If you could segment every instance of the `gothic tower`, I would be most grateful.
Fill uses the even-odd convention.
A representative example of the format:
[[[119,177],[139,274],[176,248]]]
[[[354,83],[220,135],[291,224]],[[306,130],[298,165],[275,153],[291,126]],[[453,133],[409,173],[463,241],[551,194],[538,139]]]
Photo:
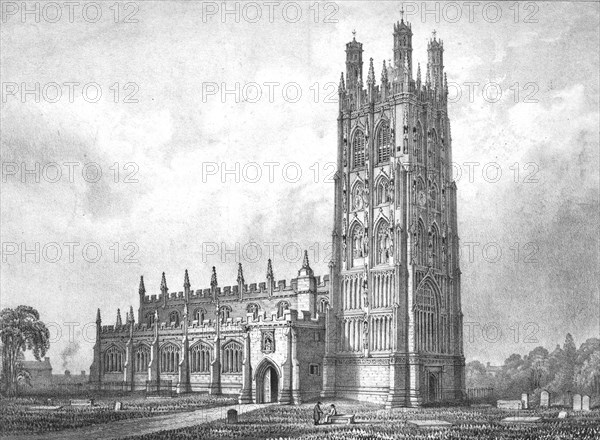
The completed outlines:
[[[461,400],[464,394],[464,366],[456,210],[456,186],[451,177],[451,140],[447,104],[447,90],[443,68],[443,43],[434,36],[428,46],[427,82],[421,85],[420,70],[416,81],[412,77],[412,31],[410,25],[402,20],[394,25],[393,63],[383,64],[380,86],[376,84],[372,58],[369,67],[366,90],[362,83],[362,44],[354,38],[346,47],[346,81],[340,80],[339,95],[337,172],[335,179],[335,199],[332,260],[330,264],[330,308],[327,313],[326,351],[323,375],[323,397],[334,395],[383,402],[390,406],[416,406],[427,402]]]

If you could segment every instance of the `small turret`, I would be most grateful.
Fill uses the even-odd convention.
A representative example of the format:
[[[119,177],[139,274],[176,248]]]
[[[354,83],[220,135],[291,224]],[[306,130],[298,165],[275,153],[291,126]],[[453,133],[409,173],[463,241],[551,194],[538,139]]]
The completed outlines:
[[[362,86],[362,71],[363,67],[362,54],[363,54],[362,43],[356,41],[356,31],[353,31],[353,40],[346,44],[346,78],[348,86],[352,89],[359,85],[359,79]]]
[[[418,63],[417,75],[416,84],[417,90],[420,90],[421,86],[421,72],[420,63]]]
[[[432,39],[429,40],[427,49],[428,53],[428,70],[427,75],[431,83],[431,87],[441,93],[443,89],[443,41],[436,39],[436,32],[434,29]]]
[[[116,324],[115,325],[117,328],[122,326],[122,322],[120,310],[121,309],[117,309],[117,310]]]
[[[133,307],[131,304],[130,307],[128,319],[128,323],[133,324],[135,323],[135,321]]]
[[[346,90],[345,86],[344,75],[342,71],[340,78],[340,80],[338,88],[338,93],[341,94],[345,93]]]
[[[404,11],[401,9],[401,21],[396,23],[394,26],[394,31],[393,35],[394,39],[394,66],[401,71],[404,69],[405,63],[408,67],[408,72],[409,78],[412,78],[412,32],[410,24],[408,22],[404,22],[403,17]]]
[[[97,311],[96,319],[96,323],[98,326],[101,325],[102,320],[101,319],[101,315],[100,308],[98,308]]]
[[[298,310],[303,311],[308,311],[314,318],[316,311],[316,281],[313,270],[310,266],[308,258],[308,253],[305,249],[304,254],[303,263],[301,268],[298,272],[297,284],[298,296]]]

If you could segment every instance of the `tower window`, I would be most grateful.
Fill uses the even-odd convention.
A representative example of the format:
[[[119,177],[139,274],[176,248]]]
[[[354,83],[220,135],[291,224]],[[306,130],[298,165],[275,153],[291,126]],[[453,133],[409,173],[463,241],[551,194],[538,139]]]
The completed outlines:
[[[364,134],[361,129],[357,131],[354,137],[353,144],[353,167],[360,167],[365,165],[365,138]]]
[[[314,376],[320,376],[320,365],[318,364],[310,364],[309,367],[309,375]]]
[[[376,137],[377,141],[378,163],[384,163],[388,161],[390,156],[390,129],[387,120],[381,124]]]

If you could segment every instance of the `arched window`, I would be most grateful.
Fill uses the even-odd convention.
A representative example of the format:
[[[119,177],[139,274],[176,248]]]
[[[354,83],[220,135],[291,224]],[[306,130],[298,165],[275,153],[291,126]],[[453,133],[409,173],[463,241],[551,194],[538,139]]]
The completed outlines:
[[[223,358],[222,369],[223,373],[240,373],[242,370],[243,354],[242,349],[242,345],[232,340],[223,346]]]
[[[290,306],[289,307],[289,302],[285,301],[282,301],[278,303],[277,308],[277,317],[282,317],[284,314],[285,310],[288,310]]]
[[[417,291],[416,306],[416,344],[419,351],[434,352],[438,351],[440,341],[439,337],[438,310],[435,292],[430,284],[427,283]]]
[[[352,198],[351,202],[351,206],[353,211],[361,210],[364,205],[364,187],[363,183],[359,181],[353,187],[351,196]]]
[[[169,313],[169,321],[170,325],[175,326],[179,326],[179,314],[177,311],[173,311]]]
[[[382,177],[377,181],[376,190],[375,195],[376,193],[376,204],[380,205],[391,202],[389,187],[389,182],[386,178]]]
[[[389,225],[387,221],[380,221],[377,226],[376,231],[376,264],[388,264],[392,253],[392,239],[389,229]]]
[[[365,240],[363,228],[360,223],[356,222],[353,226],[350,233],[350,248],[349,250],[350,254],[349,259],[352,267],[356,267],[362,264],[364,260],[365,252]]]
[[[414,155],[417,163],[424,163],[423,146],[423,130],[420,121],[417,124],[416,130],[414,132],[415,135],[413,140],[415,145],[414,150]]]
[[[123,351],[116,346],[112,346],[107,350],[105,351],[104,358],[104,371],[110,373],[119,372],[123,372]]]
[[[377,134],[376,139],[377,140],[376,145],[378,157],[378,163],[384,163],[388,161],[390,156],[390,131],[389,124],[386,120],[380,124]]]
[[[198,308],[194,310],[193,315],[193,321],[197,321],[200,324],[202,324],[205,319],[206,313],[206,311],[202,308]]]
[[[326,313],[328,306],[329,308],[329,304],[328,300],[323,298],[323,299],[320,300],[319,305],[319,313],[324,314]]]
[[[425,266],[427,262],[428,245],[425,234],[425,229],[422,221],[419,219],[417,231],[417,246],[418,244],[417,253],[418,251],[417,257],[417,261],[419,265]]]
[[[226,323],[229,318],[230,318],[231,312],[231,307],[227,306],[221,306],[219,316],[220,314],[220,319],[221,323]]]
[[[145,345],[141,345],[136,348],[134,355],[134,371],[137,373],[146,373],[147,371],[150,360],[150,348]]]
[[[439,231],[436,225],[434,224],[431,229],[430,236],[431,237],[430,244],[431,249],[430,250],[432,260],[431,262],[434,267],[439,267],[439,258],[440,254],[439,247],[440,246],[439,239]]]
[[[155,312],[150,311],[145,314],[145,321],[148,327],[150,327],[154,324],[155,318]]]
[[[435,183],[431,186],[430,193],[430,208],[437,209],[438,209],[438,189],[436,184]]]
[[[252,314],[252,318],[253,320],[257,320],[258,319],[259,307],[258,305],[254,303],[249,303],[246,309],[247,313],[251,313]]]
[[[432,167],[438,168],[439,159],[437,133],[435,129],[431,129],[429,138],[428,147],[428,151],[429,161]]]
[[[209,346],[203,343],[198,343],[193,346],[190,350],[190,354],[191,370],[192,373],[207,373],[210,371],[211,355],[211,350]]]
[[[353,168],[365,166],[365,138],[364,134],[362,130],[358,129],[354,135],[352,146],[353,158]]]
[[[179,361],[179,348],[173,344],[169,344],[162,347],[160,351],[160,371],[164,373],[177,373],[178,369]]]

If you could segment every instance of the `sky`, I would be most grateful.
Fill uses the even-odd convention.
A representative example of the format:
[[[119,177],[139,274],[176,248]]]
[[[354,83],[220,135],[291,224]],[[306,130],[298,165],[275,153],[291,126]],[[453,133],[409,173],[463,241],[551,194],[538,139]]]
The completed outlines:
[[[345,45],[355,32],[364,49],[365,72],[372,57],[378,82],[383,61],[393,57],[393,23],[400,19],[402,5],[413,30],[413,59],[426,69],[426,44],[433,31],[444,41],[444,65],[448,76],[454,176],[458,187],[458,223],[461,246],[462,296],[466,358],[499,364],[513,352],[525,354],[538,345],[551,349],[571,332],[578,344],[600,333],[598,237],[599,213],[599,3],[502,3],[342,2],[229,2],[101,2],[70,7],[62,4],[3,2],[0,35],[1,117],[1,307],[32,304],[52,331],[51,359],[56,372],[87,370],[91,364],[95,310],[100,307],[104,324],[114,324],[117,310],[137,309],[139,276],[144,275],[147,294],[158,294],[163,270],[171,292],[183,290],[184,269],[189,270],[192,289],[209,287],[211,266],[216,266],[220,286],[235,284],[238,262],[243,263],[245,282],[264,282],[269,256],[277,279],[293,279],[301,265],[301,250],[307,249],[315,274],[327,274],[333,213],[333,163],[336,159],[337,82],[345,66]]]

